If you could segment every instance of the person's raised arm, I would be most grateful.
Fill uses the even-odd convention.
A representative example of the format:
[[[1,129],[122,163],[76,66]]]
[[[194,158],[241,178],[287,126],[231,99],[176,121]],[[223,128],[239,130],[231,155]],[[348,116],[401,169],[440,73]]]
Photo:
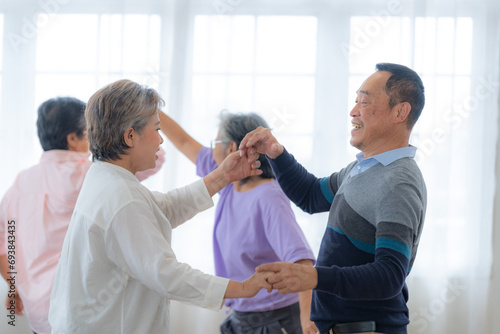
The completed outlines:
[[[177,149],[187,157],[191,161],[196,164],[197,157],[200,150],[203,146],[186,132],[181,126],[170,117],[161,111],[159,112],[160,122],[160,127],[162,131]]]
[[[287,197],[300,208],[309,213],[324,212],[330,210],[331,202],[325,194],[326,192],[329,196],[332,192],[326,191],[327,187],[325,182],[325,192],[321,186],[322,179],[318,178],[309,172],[293,158],[277,140],[268,128],[259,127],[248,133],[240,143],[240,155],[252,163],[255,159],[255,154],[266,154],[277,180]]]

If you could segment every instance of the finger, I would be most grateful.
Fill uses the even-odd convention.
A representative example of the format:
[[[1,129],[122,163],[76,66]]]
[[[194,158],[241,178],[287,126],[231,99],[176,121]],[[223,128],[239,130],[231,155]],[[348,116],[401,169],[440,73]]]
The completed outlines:
[[[247,155],[248,159],[247,157],[249,163],[255,163],[257,160],[258,162],[259,154],[255,152],[253,153],[249,151],[251,150],[247,151]]]
[[[268,277],[266,277],[266,281],[269,285],[267,289],[267,292],[270,293],[273,291],[273,285],[269,280],[271,274],[272,273],[268,272],[264,274],[268,274]]]
[[[276,154],[278,154],[280,150],[280,148],[278,144],[272,144],[271,148],[273,153]]]
[[[254,131],[249,132],[242,140],[240,143],[239,149],[242,150],[247,150],[245,149],[249,146],[248,144],[249,138],[252,137],[256,130],[252,130]]]
[[[257,169],[261,166],[261,162],[258,160],[256,161],[252,164],[252,167],[253,169]]]
[[[275,282],[270,280],[268,281],[271,283],[272,283],[274,289],[279,289],[277,290],[285,289],[289,289],[288,284],[282,280],[279,280]]]
[[[273,285],[273,288],[276,289],[276,284],[282,281],[282,278],[275,274],[271,274],[267,279],[268,282]]]
[[[247,149],[247,156],[249,160],[251,159],[255,160],[258,159],[259,155],[259,154],[256,149],[257,148],[251,147]]]
[[[250,172],[249,176],[257,176],[262,174],[263,172],[262,170],[258,169],[254,169]]]
[[[270,271],[275,272],[279,272],[282,268],[283,264],[280,262],[273,262],[275,263],[270,263],[259,265],[256,269],[257,272]]]
[[[267,281],[267,279],[263,281],[262,280],[262,285],[261,287],[269,291],[270,290],[272,290],[272,284]]]
[[[254,146],[260,141],[264,138],[265,138],[265,134],[263,134],[263,132],[264,128],[260,127],[258,127],[258,128],[247,134],[247,140],[244,146],[248,148]]]

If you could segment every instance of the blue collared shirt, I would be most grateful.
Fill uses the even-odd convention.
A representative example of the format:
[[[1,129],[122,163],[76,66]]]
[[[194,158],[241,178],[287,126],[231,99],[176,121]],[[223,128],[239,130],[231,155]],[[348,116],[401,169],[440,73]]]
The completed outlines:
[[[358,162],[350,172],[349,177],[351,177],[364,172],[370,168],[378,163],[380,163],[385,166],[386,166],[395,161],[402,158],[409,157],[413,158],[415,156],[417,148],[411,145],[406,147],[396,149],[379,154],[366,159],[364,159],[364,154],[362,151],[355,156]]]

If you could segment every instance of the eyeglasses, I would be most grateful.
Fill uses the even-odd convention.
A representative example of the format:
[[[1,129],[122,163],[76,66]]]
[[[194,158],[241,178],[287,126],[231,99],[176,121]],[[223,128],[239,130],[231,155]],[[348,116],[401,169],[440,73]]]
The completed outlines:
[[[216,144],[225,142],[221,140],[211,140],[210,143],[210,148],[213,150],[214,149]]]

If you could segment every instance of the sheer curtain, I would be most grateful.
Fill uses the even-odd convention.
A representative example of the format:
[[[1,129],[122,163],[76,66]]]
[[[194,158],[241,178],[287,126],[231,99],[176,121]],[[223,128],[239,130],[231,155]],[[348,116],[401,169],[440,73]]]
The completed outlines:
[[[412,67],[422,76],[426,90],[427,103],[410,142],[419,148],[417,159],[427,181],[428,193],[428,212],[417,259],[407,280],[410,290],[410,333],[492,333],[500,327],[494,315],[499,306],[491,296],[500,296],[499,282],[492,278],[492,263],[500,262],[492,251],[500,239],[493,239],[494,173],[499,88],[500,4],[494,0],[462,1],[443,0],[437,1],[370,0],[354,2],[322,0],[211,0],[129,1],[67,0],[25,1],[5,0],[0,3],[0,80],[0,154],[5,157],[0,178],[0,196],[9,187],[18,171],[37,162],[41,153],[34,125],[37,105],[48,98],[59,95],[73,95],[85,101],[98,88],[113,80],[126,77],[157,88],[167,102],[166,111],[197,139],[206,145],[216,136],[220,109],[259,112],[267,119],[276,135],[305,167],[319,176],[326,176],[351,162],[357,152],[349,144],[350,119],[348,114],[354,103],[356,89],[373,70],[376,62],[398,62]],[[208,210],[174,232],[173,246],[178,258],[205,272],[213,273],[211,242],[214,210]],[[225,309],[218,313],[172,302],[172,333],[218,333],[218,323],[225,317]],[[166,141],[167,160],[163,172],[146,182],[151,189],[166,191],[196,179],[194,166]],[[326,222],[326,214],[310,216],[295,209],[297,219],[313,249],[317,253]],[[0,332],[24,333],[27,328],[13,328],[0,321]]]
[[[255,109],[271,120],[278,110],[289,117],[274,132],[308,169],[319,175],[328,175],[353,159],[356,151],[349,146],[349,112],[359,85],[373,70],[376,62],[398,62],[414,68],[423,78],[427,94],[426,107],[410,141],[419,148],[417,159],[427,181],[429,198],[427,218],[416,263],[407,281],[410,288],[411,333],[487,333],[494,319],[495,307],[488,308],[488,296],[493,286],[491,281],[493,208],[494,149],[497,138],[497,125],[492,121],[497,115],[499,48],[498,4],[492,1],[470,2],[448,1],[369,1],[364,5],[322,1],[281,3],[241,2],[236,6],[223,8],[224,18],[203,5],[190,7],[185,21],[193,21],[192,39],[184,62],[185,98],[180,107],[172,108],[171,113],[204,143],[216,134],[216,116],[220,109],[243,110]],[[313,217],[295,212],[313,248],[317,250],[326,220],[325,216]],[[249,67],[235,68],[245,59]],[[208,251],[208,246],[200,242],[198,249]],[[297,55],[296,49],[307,50]],[[202,122],[189,122],[198,117]],[[315,45],[314,59],[310,54]],[[310,77],[313,85],[306,85]],[[268,95],[259,90],[263,86]],[[266,26],[268,18],[273,24]],[[190,174],[192,170],[180,168]],[[303,28],[297,33],[296,26]]]

